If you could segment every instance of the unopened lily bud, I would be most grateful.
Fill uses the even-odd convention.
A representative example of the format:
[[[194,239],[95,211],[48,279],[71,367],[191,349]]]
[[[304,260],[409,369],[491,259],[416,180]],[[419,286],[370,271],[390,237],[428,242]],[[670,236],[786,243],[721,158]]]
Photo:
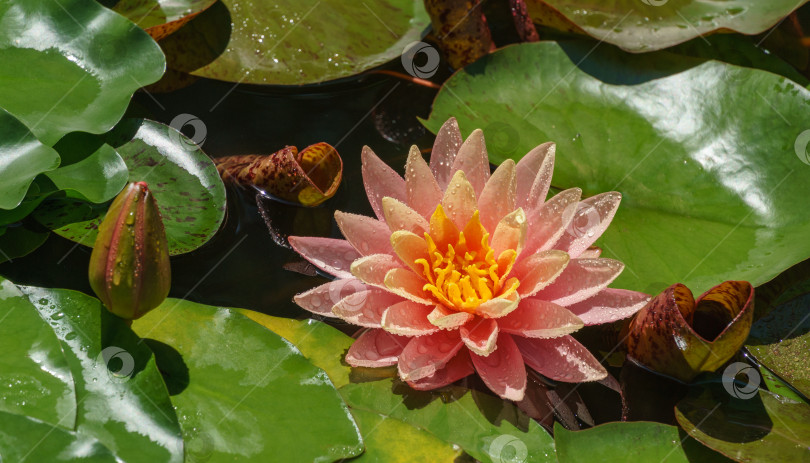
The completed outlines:
[[[170,287],[171,275],[166,235],[157,204],[145,181],[128,184],[114,200],[100,226],[90,260],[89,281],[93,290],[109,311],[122,318],[130,320],[137,319],[156,307],[167,297]]]

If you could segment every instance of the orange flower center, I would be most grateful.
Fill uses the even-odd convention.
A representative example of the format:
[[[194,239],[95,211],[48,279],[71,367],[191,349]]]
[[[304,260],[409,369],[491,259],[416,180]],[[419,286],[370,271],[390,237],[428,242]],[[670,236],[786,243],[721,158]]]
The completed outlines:
[[[431,233],[425,233],[429,258],[416,259],[415,263],[423,269],[422,273],[429,282],[422,288],[446,307],[460,311],[472,313],[482,304],[496,297],[506,298],[513,294],[520,283],[515,278],[504,279],[514,264],[517,254],[513,249],[505,250],[496,258],[489,242],[490,235],[481,224],[477,210],[463,230],[459,231],[445,213],[440,204],[431,218]]]

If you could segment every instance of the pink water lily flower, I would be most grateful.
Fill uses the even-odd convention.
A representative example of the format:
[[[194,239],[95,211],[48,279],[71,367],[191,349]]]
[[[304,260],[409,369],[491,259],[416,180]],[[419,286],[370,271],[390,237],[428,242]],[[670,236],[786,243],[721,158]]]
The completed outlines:
[[[488,387],[502,398],[520,401],[526,388],[526,365],[552,380],[571,382],[596,381],[608,375],[598,360],[569,334],[586,325],[606,323],[630,316],[647,303],[647,294],[607,287],[624,268],[620,261],[599,257],[600,251],[591,246],[611,222],[622,196],[612,191],[581,200],[580,188],[566,189],[545,202],[552,175],[556,145],[547,142],[531,150],[520,162],[504,161],[491,175],[483,133],[477,129],[463,142],[456,120],[450,118],[437,134],[429,166],[414,145],[409,154],[403,179],[365,146],[362,153],[362,173],[368,198],[377,218],[339,212],[334,216],[346,240],[314,237],[290,237],[291,246],[309,262],[337,279],[294,297],[297,304],[315,314],[336,317],[368,329],[350,347],[345,360],[355,367],[379,367],[397,365],[400,378],[416,389],[435,389],[477,372]]]

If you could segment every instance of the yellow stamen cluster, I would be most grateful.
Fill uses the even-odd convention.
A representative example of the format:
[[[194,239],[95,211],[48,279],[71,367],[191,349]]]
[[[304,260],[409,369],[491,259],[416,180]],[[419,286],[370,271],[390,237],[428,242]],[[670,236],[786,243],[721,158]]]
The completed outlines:
[[[421,258],[415,260],[416,265],[421,267],[428,282],[422,289],[433,295],[435,299],[446,307],[461,311],[472,313],[483,303],[495,297],[509,297],[519,285],[517,278],[510,278],[504,282],[504,276],[508,274],[514,264],[517,254],[515,250],[504,250],[496,260],[489,242],[489,235],[483,227],[476,212],[465,229],[469,235],[480,236],[480,242],[469,241],[464,231],[458,232],[454,230],[451,236],[457,236],[454,243],[446,243],[446,249],[442,249],[431,234],[425,233],[429,259]],[[440,205],[434,215],[433,220],[438,215],[442,218],[446,218]]]

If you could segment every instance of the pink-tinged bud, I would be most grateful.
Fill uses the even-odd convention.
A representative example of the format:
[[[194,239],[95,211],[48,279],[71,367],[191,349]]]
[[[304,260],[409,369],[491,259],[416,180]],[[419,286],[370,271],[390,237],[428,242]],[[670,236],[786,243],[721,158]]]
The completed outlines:
[[[166,235],[157,204],[145,181],[130,184],[115,198],[99,228],[89,265],[89,281],[93,290],[109,311],[122,318],[130,320],[136,319],[158,306],[168,296],[171,280],[171,273]]]

